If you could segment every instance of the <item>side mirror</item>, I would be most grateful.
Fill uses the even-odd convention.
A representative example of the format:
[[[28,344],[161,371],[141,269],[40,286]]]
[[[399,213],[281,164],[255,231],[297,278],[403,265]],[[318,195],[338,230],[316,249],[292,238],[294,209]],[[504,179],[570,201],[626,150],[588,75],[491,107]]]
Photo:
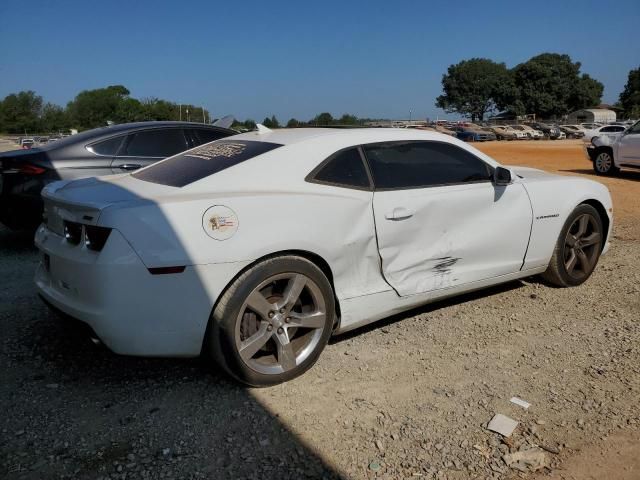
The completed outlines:
[[[509,169],[499,166],[494,170],[494,182],[496,186],[505,186],[513,183],[513,180],[511,172]]]

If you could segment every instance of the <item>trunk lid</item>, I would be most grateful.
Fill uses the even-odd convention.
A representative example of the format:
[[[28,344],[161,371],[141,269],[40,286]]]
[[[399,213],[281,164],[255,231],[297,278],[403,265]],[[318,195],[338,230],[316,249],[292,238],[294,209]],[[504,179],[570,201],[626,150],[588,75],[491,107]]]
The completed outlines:
[[[42,191],[42,196],[44,203],[45,222],[50,230],[62,235],[64,230],[64,220],[89,225],[96,225],[103,210],[111,206],[125,204],[129,205],[154,202],[151,197],[165,193],[167,188],[134,179],[128,174],[96,178],[89,178],[72,181],[60,181],[49,184]]]

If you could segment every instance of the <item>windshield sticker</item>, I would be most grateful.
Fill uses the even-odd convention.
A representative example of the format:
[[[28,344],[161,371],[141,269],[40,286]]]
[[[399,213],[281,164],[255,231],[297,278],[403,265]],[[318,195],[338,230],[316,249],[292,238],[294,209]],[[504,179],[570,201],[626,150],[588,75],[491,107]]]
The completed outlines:
[[[212,143],[206,144],[156,163],[131,175],[135,178],[145,181],[180,188],[215,174],[221,171],[266,153],[283,145],[267,142],[243,140],[219,140]]]

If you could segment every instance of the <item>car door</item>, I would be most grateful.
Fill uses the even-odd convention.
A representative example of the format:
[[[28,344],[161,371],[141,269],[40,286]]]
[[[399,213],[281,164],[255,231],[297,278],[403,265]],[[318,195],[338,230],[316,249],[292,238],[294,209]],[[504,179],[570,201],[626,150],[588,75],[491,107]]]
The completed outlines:
[[[625,134],[622,135],[618,142],[617,156],[618,155],[617,163],[629,165],[640,166],[640,121],[628,129]]]
[[[620,126],[606,126],[599,129],[598,133],[595,134],[595,136],[608,138],[609,143],[613,143],[615,140],[621,136],[625,129],[624,127]]]
[[[470,151],[451,143],[432,141],[410,141],[406,142],[388,142],[363,146],[375,185],[373,204],[377,238],[383,274],[388,283],[402,296],[407,296],[452,287],[519,271],[523,263],[530,234],[532,219],[532,211],[529,199],[523,185],[516,182],[507,186],[496,186],[492,183],[493,168]]]
[[[183,151],[189,148],[183,129],[174,127],[172,128],[158,128],[142,130],[134,132],[128,135],[124,143],[117,156],[113,161],[111,166],[113,173],[121,173],[136,170]]]

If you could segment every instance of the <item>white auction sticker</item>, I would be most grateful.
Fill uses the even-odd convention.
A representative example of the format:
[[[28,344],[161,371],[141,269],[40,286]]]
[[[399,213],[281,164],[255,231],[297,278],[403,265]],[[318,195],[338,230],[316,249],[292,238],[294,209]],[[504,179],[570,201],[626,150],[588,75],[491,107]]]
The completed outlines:
[[[206,233],[212,238],[222,241],[231,238],[237,231],[239,224],[237,216],[233,210],[225,206],[219,205],[215,205],[206,210],[203,216],[202,226]]]

